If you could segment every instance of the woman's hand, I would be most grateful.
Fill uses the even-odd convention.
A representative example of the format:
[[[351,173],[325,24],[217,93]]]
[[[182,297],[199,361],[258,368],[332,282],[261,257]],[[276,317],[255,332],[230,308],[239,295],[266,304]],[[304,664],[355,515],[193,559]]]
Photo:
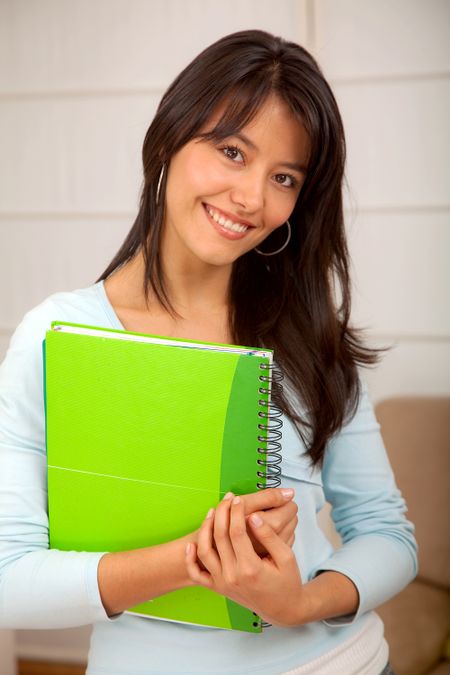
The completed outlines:
[[[244,503],[243,506],[247,524],[251,514],[254,513],[262,518],[287,545],[291,547],[295,540],[295,530],[298,523],[298,519],[297,515],[298,509],[297,505],[292,499],[294,493],[291,489],[289,497],[286,490],[284,495],[282,489],[268,489],[258,492],[240,496]],[[253,528],[248,525],[247,531],[255,551],[260,557],[265,557],[268,553],[264,546],[253,534]],[[258,497],[265,492],[266,504],[262,505],[258,505]],[[270,502],[273,506],[267,506]]]
[[[186,564],[189,577],[194,584],[204,586],[233,600],[251,609],[265,620],[275,625],[286,626],[294,625],[302,595],[302,582],[299,569],[294,555],[289,545],[281,539],[267,521],[267,514],[253,514],[248,520],[255,539],[268,554],[262,559],[255,551],[247,531],[243,498],[224,498],[215,511],[211,509],[198,532],[197,543],[192,542],[188,544],[186,552]],[[200,567],[199,562],[203,565],[204,569]]]
[[[284,542],[292,547],[295,539],[295,529],[298,523],[298,507],[293,500],[294,490],[278,488],[267,488],[265,489],[239,496],[243,502],[244,514],[247,522],[251,514],[255,513],[264,519]],[[261,557],[267,556],[268,552],[260,541],[253,536],[253,528],[249,525],[247,530],[255,551]],[[185,536],[186,541],[197,542],[199,529]]]

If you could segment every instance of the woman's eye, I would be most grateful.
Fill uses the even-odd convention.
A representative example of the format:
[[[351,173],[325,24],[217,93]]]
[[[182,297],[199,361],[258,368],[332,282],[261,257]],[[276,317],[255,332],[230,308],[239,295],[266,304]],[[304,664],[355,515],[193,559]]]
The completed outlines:
[[[241,162],[245,161],[242,153],[237,146],[226,146],[220,149],[222,150],[222,151],[225,156],[229,159],[233,161]]]
[[[277,174],[275,177],[276,182],[281,185],[285,187],[295,187],[297,183],[296,179],[292,176],[288,174]]]

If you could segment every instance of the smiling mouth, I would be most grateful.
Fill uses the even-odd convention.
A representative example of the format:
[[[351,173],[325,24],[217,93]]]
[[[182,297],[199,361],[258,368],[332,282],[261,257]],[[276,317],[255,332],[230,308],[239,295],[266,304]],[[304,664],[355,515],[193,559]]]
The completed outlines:
[[[228,231],[233,233],[242,234],[246,232],[252,226],[246,225],[241,222],[237,222],[232,220],[228,218],[221,212],[212,207],[208,204],[204,204],[205,209],[213,220],[221,227]]]

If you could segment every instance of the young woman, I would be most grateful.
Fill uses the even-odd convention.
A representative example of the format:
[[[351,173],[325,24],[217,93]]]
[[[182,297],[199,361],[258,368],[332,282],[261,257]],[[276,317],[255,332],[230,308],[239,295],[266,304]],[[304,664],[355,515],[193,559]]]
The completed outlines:
[[[343,128],[335,100],[314,59],[302,47],[257,30],[227,36],[204,51],[180,74],[166,92],[146,136],[143,151],[144,182],[139,213],[121,249],[98,281],[88,288],[54,295],[26,315],[14,336],[0,374],[0,449],[2,494],[0,568],[1,625],[16,628],[59,628],[94,623],[88,674],[213,673],[241,674],[310,673],[374,674],[390,672],[382,623],[372,609],[402,589],[416,574],[414,527],[404,518],[405,504],[395,484],[367,394],[358,376],[358,366],[375,362],[376,355],[362,345],[357,332],[349,326],[350,290],[341,194],[345,152]],[[282,487],[223,499],[194,532],[163,545],[113,554],[48,551],[41,340],[54,319],[162,335],[274,348],[277,364],[284,374],[284,392],[278,401],[284,413]],[[194,584],[206,586],[256,611],[273,626],[258,635],[139,618],[122,612],[133,605],[169,591]],[[316,512],[329,500],[343,545],[335,552],[317,525]]]

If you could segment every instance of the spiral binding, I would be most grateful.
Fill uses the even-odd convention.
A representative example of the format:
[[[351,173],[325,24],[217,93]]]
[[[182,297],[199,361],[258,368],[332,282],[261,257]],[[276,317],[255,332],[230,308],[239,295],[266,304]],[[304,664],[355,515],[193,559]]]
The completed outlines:
[[[270,402],[260,399],[259,405],[267,409],[257,412],[262,421],[258,425],[258,430],[267,432],[267,437],[258,434],[258,443],[265,443],[267,448],[258,446],[258,454],[264,455],[265,459],[259,458],[256,463],[264,469],[257,471],[257,477],[266,479],[265,483],[257,482],[257,489],[277,487],[281,484],[281,466],[282,410],[273,402],[274,396],[278,397],[282,390],[282,373],[275,370],[273,364],[260,364],[260,370],[269,371],[270,375],[259,375],[259,381],[267,386],[259,387],[259,393],[265,395],[272,395]]]
[[[269,402],[260,398],[259,404],[263,409],[258,412],[258,416],[262,420],[258,425],[258,430],[266,432],[268,436],[258,435],[258,443],[265,443],[267,447],[258,447],[257,451],[260,455],[264,455],[264,459],[258,457],[257,464],[263,468],[257,471],[258,478],[266,478],[266,483],[257,482],[257,488],[262,489],[272,487],[278,487],[281,483],[281,466],[282,410],[273,402],[274,398],[279,398],[282,391],[282,384],[283,374],[272,364],[260,364],[260,369],[269,373],[259,375],[259,380],[262,384],[258,390],[260,394],[269,396]],[[273,625],[261,620],[262,629]]]

